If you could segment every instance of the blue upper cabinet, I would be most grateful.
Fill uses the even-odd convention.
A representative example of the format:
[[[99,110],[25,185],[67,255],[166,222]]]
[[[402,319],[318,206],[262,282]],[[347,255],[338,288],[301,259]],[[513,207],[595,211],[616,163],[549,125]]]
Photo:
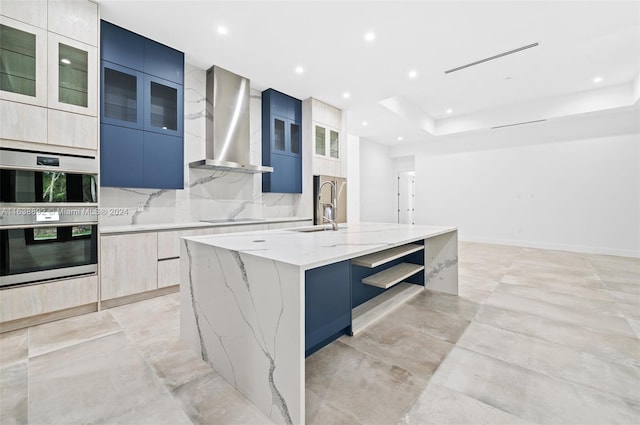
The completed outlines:
[[[168,135],[177,136],[183,135],[183,86],[163,79],[148,75],[144,75],[144,96],[145,100],[144,121],[144,130]]]
[[[262,192],[289,193],[302,193],[302,105],[301,101],[272,89],[262,92],[262,164],[274,167],[274,172],[262,174]]]
[[[144,116],[143,105],[143,99],[144,77],[141,72],[103,60],[101,66],[101,123],[116,125],[132,128],[142,129]]]
[[[144,50],[144,64],[143,71],[147,74],[153,75],[178,84],[183,86],[184,74],[184,54],[181,52],[151,40],[145,39]]]
[[[183,188],[184,109],[184,57],[183,53],[101,20],[101,186],[177,189]],[[127,170],[123,170],[123,157],[128,155],[129,145],[131,149],[130,157],[126,158]]]
[[[101,21],[101,59],[127,67],[135,70],[142,71],[144,66],[144,48],[145,38],[139,35],[112,24],[105,21]]]

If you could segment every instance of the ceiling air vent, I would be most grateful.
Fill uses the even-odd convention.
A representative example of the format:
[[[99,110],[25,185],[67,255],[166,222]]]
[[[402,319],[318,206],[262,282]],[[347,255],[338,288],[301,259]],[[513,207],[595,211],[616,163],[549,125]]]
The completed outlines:
[[[447,74],[480,64],[486,62],[506,56],[512,54],[528,49],[539,46],[539,43],[537,42],[524,46],[505,52],[486,58],[467,64],[460,66],[444,71],[445,74]]]
[[[541,120],[537,120],[522,122],[516,123],[503,125],[491,127],[491,129],[497,129],[502,128],[515,126],[529,124],[543,122],[547,120],[545,119],[539,119]]]

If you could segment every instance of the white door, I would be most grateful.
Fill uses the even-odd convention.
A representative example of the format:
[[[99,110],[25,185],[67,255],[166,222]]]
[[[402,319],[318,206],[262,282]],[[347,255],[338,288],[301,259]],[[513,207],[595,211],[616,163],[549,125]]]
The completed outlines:
[[[415,185],[415,171],[410,171],[408,172],[403,172],[399,173],[397,178],[398,184],[398,223],[403,224],[414,224]]]

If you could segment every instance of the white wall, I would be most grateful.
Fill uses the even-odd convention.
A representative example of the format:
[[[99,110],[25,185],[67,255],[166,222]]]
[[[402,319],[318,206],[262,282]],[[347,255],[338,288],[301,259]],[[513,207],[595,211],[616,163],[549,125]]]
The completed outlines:
[[[435,224],[460,226],[460,239],[555,249],[634,256],[640,256],[640,136],[636,133],[550,143],[543,138],[536,144],[496,147],[474,151],[447,153],[424,152],[416,154],[416,224]],[[486,140],[492,136],[485,134],[476,136],[479,145],[487,145]],[[527,132],[530,139],[533,130],[522,127],[519,132]]]
[[[360,162],[360,219],[364,222],[386,222],[393,223],[397,222],[397,203],[396,186],[397,178],[394,161],[390,156],[389,147],[366,140],[360,139]]]

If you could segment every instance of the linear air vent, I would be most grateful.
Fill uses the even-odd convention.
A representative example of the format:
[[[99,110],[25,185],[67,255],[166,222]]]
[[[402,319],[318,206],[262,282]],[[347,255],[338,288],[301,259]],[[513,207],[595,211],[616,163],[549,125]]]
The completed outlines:
[[[457,71],[489,61],[512,54],[531,48],[536,47],[540,44],[536,42],[531,44],[524,46],[505,52],[486,58],[464,65],[444,71],[446,72],[443,73],[448,74]]]
[[[516,123],[503,125],[491,127],[491,129],[497,129],[502,128],[515,126],[529,124],[543,122],[548,120],[546,119],[539,119],[541,120],[537,120],[522,122]]]

